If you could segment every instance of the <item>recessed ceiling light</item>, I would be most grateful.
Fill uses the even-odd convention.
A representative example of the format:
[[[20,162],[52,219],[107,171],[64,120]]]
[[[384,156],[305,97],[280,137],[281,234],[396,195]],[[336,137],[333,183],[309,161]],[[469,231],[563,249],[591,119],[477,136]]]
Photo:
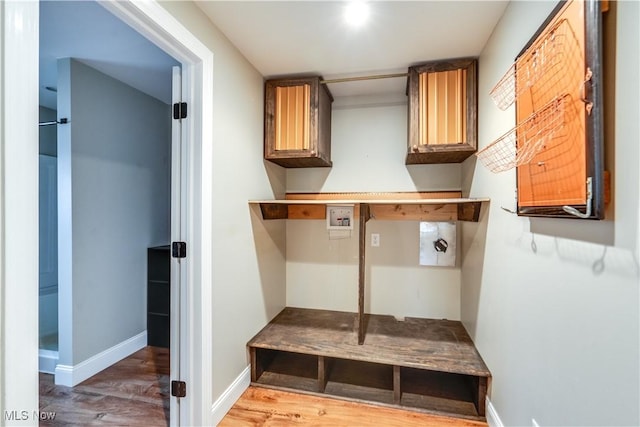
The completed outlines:
[[[353,27],[358,27],[362,26],[367,19],[369,15],[369,5],[365,1],[359,0],[352,0],[347,2],[344,12],[344,17],[347,24]]]

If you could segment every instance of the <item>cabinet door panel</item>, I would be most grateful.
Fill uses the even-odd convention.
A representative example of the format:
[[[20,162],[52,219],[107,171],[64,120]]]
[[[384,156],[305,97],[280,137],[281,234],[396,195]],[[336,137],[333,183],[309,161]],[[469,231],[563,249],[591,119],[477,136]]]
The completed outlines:
[[[331,104],[333,99],[326,85],[322,84],[319,76],[268,80],[265,85],[265,115],[264,158],[285,167],[326,167],[331,166],[330,153],[330,142]]]
[[[585,105],[580,99],[580,91],[586,68],[584,50],[585,41],[584,37],[585,25],[584,8],[581,2],[572,1],[568,3],[533,43],[531,48],[516,62],[516,88],[521,88],[516,106],[516,118],[518,123],[531,122],[528,131],[544,139],[538,152],[529,163],[518,166],[518,197],[520,207],[549,206],[587,204],[586,184]],[[518,134],[518,148],[530,142]],[[555,99],[556,103],[545,110],[545,105],[554,104]]]
[[[300,86],[276,87],[276,109],[275,113],[276,133],[275,150],[309,150],[310,93],[310,85],[301,85]]]
[[[407,164],[438,163],[452,163],[461,162],[476,151],[477,143],[477,76],[476,72],[477,62],[473,57],[453,60],[431,62],[409,68],[408,97],[408,118],[409,122]]]
[[[599,1],[593,0],[561,2],[516,59],[515,68],[515,82],[518,155],[527,159],[517,165],[518,213],[522,215],[601,219],[604,215],[604,190],[602,88],[602,20]]]

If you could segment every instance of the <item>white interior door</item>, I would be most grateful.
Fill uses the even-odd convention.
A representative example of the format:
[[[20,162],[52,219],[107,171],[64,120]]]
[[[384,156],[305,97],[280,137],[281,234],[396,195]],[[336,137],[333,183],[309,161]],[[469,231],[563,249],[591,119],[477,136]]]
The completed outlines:
[[[186,301],[186,279],[188,258],[179,258],[171,256],[171,306],[170,357],[171,381],[183,381],[188,383],[187,378],[188,370],[186,365],[188,360],[186,352],[187,347],[186,338],[187,318],[185,309]],[[186,144],[187,138],[187,127],[184,123],[185,119],[173,117],[172,124],[172,155],[171,184],[171,242],[184,242],[186,235],[186,187],[187,183],[186,172],[187,148]],[[172,395],[170,399],[170,426],[184,425],[188,415],[188,406],[189,392],[186,396],[178,398]],[[180,67],[172,67],[172,105],[182,103],[185,86],[182,77]]]

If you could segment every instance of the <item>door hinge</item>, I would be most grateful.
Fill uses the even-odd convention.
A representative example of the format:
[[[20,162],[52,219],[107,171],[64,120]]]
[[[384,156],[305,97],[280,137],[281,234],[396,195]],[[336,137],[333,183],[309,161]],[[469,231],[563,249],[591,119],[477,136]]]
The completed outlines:
[[[181,398],[186,397],[186,383],[183,381],[177,381],[175,380],[171,382],[171,395],[175,397]]]
[[[173,118],[176,119],[183,119],[187,117],[187,103],[185,102],[181,102],[179,103],[174,103],[173,106]]]
[[[186,248],[187,250],[186,242],[177,241],[172,243],[172,257],[175,258],[186,258]]]

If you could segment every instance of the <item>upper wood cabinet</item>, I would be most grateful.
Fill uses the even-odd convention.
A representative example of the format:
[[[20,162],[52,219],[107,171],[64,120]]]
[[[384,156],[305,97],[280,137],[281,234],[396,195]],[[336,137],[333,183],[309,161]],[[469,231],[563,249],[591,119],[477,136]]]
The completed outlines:
[[[438,61],[410,67],[408,73],[408,150],[405,164],[450,163],[459,163],[475,152],[477,147],[477,60],[472,58]]]
[[[332,166],[331,157],[331,105],[334,99],[325,84],[321,84],[321,77],[317,76],[268,80],[265,85],[265,141],[264,155],[265,159],[286,167],[296,168],[301,167],[328,167]]]

